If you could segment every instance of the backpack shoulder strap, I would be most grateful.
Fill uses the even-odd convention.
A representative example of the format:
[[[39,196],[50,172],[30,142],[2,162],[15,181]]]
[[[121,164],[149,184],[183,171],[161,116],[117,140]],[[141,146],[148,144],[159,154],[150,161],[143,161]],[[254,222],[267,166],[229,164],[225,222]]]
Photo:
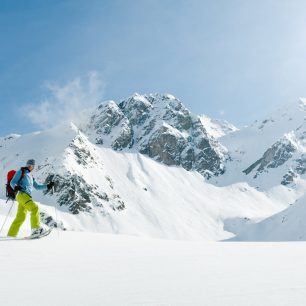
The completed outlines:
[[[21,167],[20,171],[21,169],[21,176],[17,183],[17,185],[19,185],[24,176],[26,169],[25,167]]]

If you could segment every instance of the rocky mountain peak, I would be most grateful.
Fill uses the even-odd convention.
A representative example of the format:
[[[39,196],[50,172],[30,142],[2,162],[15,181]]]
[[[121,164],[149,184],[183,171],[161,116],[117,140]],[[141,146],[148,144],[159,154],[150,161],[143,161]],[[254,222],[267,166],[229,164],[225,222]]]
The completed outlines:
[[[223,163],[226,158],[226,149],[219,144],[212,136],[208,134],[199,116],[193,115],[183,104],[183,103],[173,96],[168,94],[157,94],[141,95],[136,93],[130,97],[119,102],[109,101],[102,104],[98,107],[92,115],[86,131],[96,144],[108,146],[116,150],[134,150],[147,155],[154,159],[167,165],[172,165],[181,166],[188,170],[192,169],[198,171],[205,176],[217,175],[225,171]]]
[[[189,129],[191,126],[191,113],[178,99],[171,95],[167,94],[162,95],[158,94],[140,95],[136,93],[128,99],[123,100],[118,104],[120,108],[132,124],[142,124],[149,115],[157,119],[161,119],[168,122],[170,120],[174,118],[175,122],[171,122],[180,130]]]

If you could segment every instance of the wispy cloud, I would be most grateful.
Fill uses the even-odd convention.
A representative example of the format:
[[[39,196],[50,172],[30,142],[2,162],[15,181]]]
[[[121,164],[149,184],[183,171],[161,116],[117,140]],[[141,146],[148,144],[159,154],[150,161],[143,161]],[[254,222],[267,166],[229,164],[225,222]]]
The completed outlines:
[[[224,110],[220,110],[219,112],[219,116],[223,117],[225,115],[225,111]]]
[[[85,109],[94,107],[103,99],[105,84],[101,76],[98,72],[90,72],[84,77],[79,77],[72,80],[63,85],[60,85],[56,83],[46,82],[45,87],[48,97],[36,103],[32,103],[25,105],[22,109],[22,113],[30,122],[43,129],[48,128],[65,121],[72,121],[80,117],[80,113]]]

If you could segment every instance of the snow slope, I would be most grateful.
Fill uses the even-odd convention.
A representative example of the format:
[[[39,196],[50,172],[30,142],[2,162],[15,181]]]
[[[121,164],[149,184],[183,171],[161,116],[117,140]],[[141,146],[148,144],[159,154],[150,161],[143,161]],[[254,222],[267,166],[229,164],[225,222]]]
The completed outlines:
[[[230,240],[238,241],[295,241],[306,240],[306,225],[305,221],[306,213],[306,196],[303,197],[291,205],[286,209],[260,222],[248,225],[246,228],[235,237]]]
[[[140,305],[145,306],[183,305],[196,306],[222,306],[226,305],[245,306],[301,306],[305,305],[306,291],[305,283],[306,265],[306,243],[217,243],[189,242],[157,240],[145,238],[102,234],[70,232],[60,232],[58,237],[56,232],[43,239],[34,241],[0,241],[0,287],[1,305],[10,306],[49,306],[58,305],[73,306],[96,305],[115,306],[119,305],[132,306]]]
[[[203,115],[199,117],[206,130],[208,134],[213,136],[213,137],[217,139],[224,136],[236,131],[240,130],[232,124],[225,120],[223,120],[213,119],[205,115]]]

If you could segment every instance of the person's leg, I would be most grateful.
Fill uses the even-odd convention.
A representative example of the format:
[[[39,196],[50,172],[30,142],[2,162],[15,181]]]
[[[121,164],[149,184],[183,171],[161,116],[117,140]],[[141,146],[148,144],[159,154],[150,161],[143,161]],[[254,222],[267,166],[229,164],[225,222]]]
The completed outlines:
[[[39,208],[37,204],[30,198],[30,200],[24,205],[26,209],[26,210],[30,211],[31,215],[31,227],[32,229],[36,228],[40,228],[40,217]]]
[[[16,237],[18,233],[21,226],[25,220],[26,216],[26,211],[22,204],[22,200],[19,196],[19,200],[17,197],[18,205],[18,210],[15,219],[11,225],[7,235],[11,237]]]

